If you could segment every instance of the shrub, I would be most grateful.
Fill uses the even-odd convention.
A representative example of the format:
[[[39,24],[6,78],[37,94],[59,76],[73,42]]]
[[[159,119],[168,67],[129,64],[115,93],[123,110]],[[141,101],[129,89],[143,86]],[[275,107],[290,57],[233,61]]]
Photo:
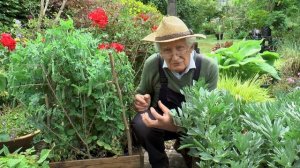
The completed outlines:
[[[181,147],[178,149],[189,148],[189,155],[196,157],[199,161],[197,164],[201,167],[231,167],[235,168],[244,167],[298,167],[300,163],[299,157],[300,151],[299,145],[300,141],[300,128],[299,124],[300,118],[300,90],[287,94],[282,94],[277,101],[260,103],[256,102],[248,103],[242,102],[236,99],[226,91],[217,89],[210,92],[204,88],[200,81],[192,87],[182,89],[186,99],[178,115],[176,111],[172,111],[173,118],[176,124],[184,129],[184,135],[181,139]]]
[[[121,115],[122,108],[114,86],[112,82],[111,67],[108,55],[112,54],[115,60],[116,70],[119,75],[119,81],[123,95],[124,104],[126,105],[130,102],[133,89],[133,74],[132,67],[123,51],[118,53],[113,50],[99,50],[98,45],[105,42],[98,39],[93,38],[92,34],[88,33],[83,30],[76,30],[73,26],[72,19],[67,21],[61,21],[59,26],[46,30],[44,35],[39,34],[36,39],[27,41],[26,47],[19,46],[18,50],[11,55],[11,62],[8,74],[8,79],[9,91],[21,102],[26,105],[33,116],[33,120],[42,131],[46,142],[56,145],[53,149],[53,160],[78,159],[83,158],[100,157],[112,154],[121,154],[123,151],[122,147],[124,127]]]

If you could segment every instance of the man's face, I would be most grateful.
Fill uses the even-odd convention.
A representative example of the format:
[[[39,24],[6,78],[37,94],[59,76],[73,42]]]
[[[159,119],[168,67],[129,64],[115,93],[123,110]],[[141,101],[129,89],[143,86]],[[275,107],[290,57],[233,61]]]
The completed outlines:
[[[188,66],[190,62],[190,55],[192,51],[192,47],[188,47],[188,46],[185,39],[182,39],[178,40],[170,42],[160,43],[160,54],[165,61],[171,71],[174,71],[178,73],[182,73]]]

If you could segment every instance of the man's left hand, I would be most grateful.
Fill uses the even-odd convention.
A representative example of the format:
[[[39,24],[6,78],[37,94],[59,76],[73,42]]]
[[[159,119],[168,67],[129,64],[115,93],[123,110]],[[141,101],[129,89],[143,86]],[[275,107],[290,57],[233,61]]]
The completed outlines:
[[[148,113],[145,113],[141,114],[143,122],[144,122],[146,126],[156,128],[167,130],[172,132],[176,132],[177,130],[177,125],[176,127],[173,123],[172,115],[171,117],[170,110],[160,101],[159,100],[158,104],[163,113],[163,115],[160,115],[152,106],[150,109],[151,114],[154,116],[155,120],[153,120],[149,117]]]

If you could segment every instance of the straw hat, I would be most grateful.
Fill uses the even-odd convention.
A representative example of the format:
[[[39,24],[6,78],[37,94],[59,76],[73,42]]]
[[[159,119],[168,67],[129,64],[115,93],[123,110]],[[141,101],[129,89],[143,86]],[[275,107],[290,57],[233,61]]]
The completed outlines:
[[[199,37],[206,38],[206,36],[202,34],[193,34],[193,32],[189,29],[188,28],[182,20],[175,16],[164,16],[162,20],[156,31],[143,38],[142,40],[152,42],[168,42],[178,40],[183,38],[192,37]]]

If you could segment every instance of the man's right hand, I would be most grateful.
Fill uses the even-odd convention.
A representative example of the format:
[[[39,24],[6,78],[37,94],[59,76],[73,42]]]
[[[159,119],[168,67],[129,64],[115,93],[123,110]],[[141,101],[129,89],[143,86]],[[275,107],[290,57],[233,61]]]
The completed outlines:
[[[147,110],[148,110],[148,109],[150,105],[151,100],[151,96],[148,94],[143,95],[139,94],[137,94],[136,93],[134,102],[135,110],[138,112],[143,112]]]

